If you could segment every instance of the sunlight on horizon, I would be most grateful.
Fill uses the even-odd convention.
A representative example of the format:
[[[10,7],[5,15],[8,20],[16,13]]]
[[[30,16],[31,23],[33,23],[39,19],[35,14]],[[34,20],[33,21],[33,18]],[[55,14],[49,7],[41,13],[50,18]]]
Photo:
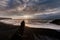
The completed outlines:
[[[22,16],[12,16],[14,17],[11,16],[12,19],[30,19],[34,17],[30,15],[24,15]]]

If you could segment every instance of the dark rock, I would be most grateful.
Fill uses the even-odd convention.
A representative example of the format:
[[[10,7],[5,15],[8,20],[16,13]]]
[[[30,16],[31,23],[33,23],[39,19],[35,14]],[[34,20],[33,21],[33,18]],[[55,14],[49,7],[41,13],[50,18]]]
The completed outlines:
[[[55,24],[60,25],[60,19],[56,19],[51,22],[49,22]]]

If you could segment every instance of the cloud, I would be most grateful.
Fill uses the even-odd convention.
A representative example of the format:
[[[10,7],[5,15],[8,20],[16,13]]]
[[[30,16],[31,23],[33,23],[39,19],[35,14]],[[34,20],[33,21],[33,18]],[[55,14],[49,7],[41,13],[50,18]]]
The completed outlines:
[[[19,0],[12,0],[14,1],[10,0],[0,0],[0,10],[1,8],[0,12],[0,16],[18,16],[26,14],[36,14],[34,13],[38,14],[36,13],[43,14],[43,12],[47,12],[50,13],[52,11],[56,12],[53,10],[57,10],[57,14],[60,9],[60,0],[31,0],[27,1]],[[22,8],[23,10],[22,11],[18,10],[18,7]],[[25,8],[23,7],[26,6]],[[12,1],[12,5],[11,3]],[[23,8],[24,8],[25,9],[23,9]]]

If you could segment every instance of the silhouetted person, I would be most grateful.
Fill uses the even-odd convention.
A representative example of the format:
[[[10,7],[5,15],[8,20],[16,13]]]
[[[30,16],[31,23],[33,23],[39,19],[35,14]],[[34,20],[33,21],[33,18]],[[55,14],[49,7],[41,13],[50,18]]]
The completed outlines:
[[[22,20],[21,25],[18,30],[19,34],[21,34],[22,37],[24,30],[25,26],[25,22],[23,21]]]
[[[11,40],[22,40],[23,32],[24,34],[25,22],[23,21],[22,20],[21,25],[16,32],[12,37]]]

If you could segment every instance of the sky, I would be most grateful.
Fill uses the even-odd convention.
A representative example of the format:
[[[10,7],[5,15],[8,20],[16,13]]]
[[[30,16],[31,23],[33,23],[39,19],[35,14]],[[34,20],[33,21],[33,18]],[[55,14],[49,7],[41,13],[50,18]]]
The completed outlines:
[[[29,14],[35,15],[39,15],[40,16],[42,14],[50,14],[50,15],[54,14],[54,15],[58,14],[59,16],[60,12],[60,0],[0,0],[0,17],[15,17],[25,15],[31,15]],[[45,17],[44,15],[43,17]]]

